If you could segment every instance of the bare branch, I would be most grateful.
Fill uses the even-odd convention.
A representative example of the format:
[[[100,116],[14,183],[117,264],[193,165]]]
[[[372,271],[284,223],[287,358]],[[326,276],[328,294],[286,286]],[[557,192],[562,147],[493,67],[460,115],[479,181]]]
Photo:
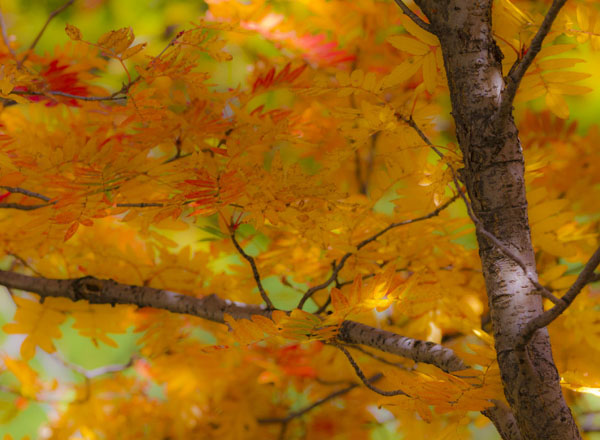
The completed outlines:
[[[263,286],[254,258],[246,253],[242,248],[237,241],[235,237],[235,230],[232,230],[230,237],[236,249],[244,259],[246,259],[250,265],[252,269],[254,279],[256,283],[261,296],[269,309],[273,310],[274,306],[269,297]]]
[[[119,372],[125,370],[129,368],[133,365],[137,358],[135,355],[131,357],[127,363],[123,364],[107,365],[103,366],[90,370],[69,362],[57,354],[55,353],[52,357],[55,359],[67,368],[81,375],[87,379],[92,379],[96,377],[108,374]]]
[[[84,101],[113,101],[117,100],[126,99],[126,96],[120,95],[125,92],[120,91],[115,94],[107,96],[96,97],[92,96],[86,96],[74,95],[69,93],[58,91],[37,92],[31,91],[20,91],[14,90],[10,92],[10,94],[21,95],[47,96],[49,95],[60,96],[79,100]]]
[[[600,246],[588,261],[579,275],[576,280],[561,298],[559,303],[555,304],[551,309],[547,310],[530,321],[529,321],[521,335],[521,339],[518,344],[518,348],[524,348],[532,337],[536,330],[545,327],[555,320],[559,315],[563,313],[585,286],[598,275],[593,273],[600,263]]]
[[[356,251],[346,253],[335,266],[330,277],[324,282],[307,290],[301,299],[298,305],[298,309],[302,309],[305,303],[314,293],[327,287],[336,279],[348,258],[363,247],[376,240],[381,236],[392,229],[402,226],[429,219],[438,215],[459,197],[455,196],[431,212],[423,216],[412,219],[392,223],[380,231],[356,245]]]
[[[30,211],[35,210],[46,207],[52,205],[49,203],[45,204],[31,205],[24,205],[16,203],[0,203],[0,209],[14,209],[26,211]]]
[[[358,351],[378,361],[387,365],[393,366],[405,370],[409,369],[399,362],[394,362],[390,361],[367,350],[358,345],[350,344],[344,345],[347,347]]]
[[[75,0],[70,0],[52,12],[49,16],[44,25],[32,43],[22,59],[18,62],[18,66],[21,66],[28,58],[30,54],[33,50],[39,41],[52,19],[74,3]]]
[[[392,396],[404,395],[405,396],[410,397],[409,395],[400,389],[392,391],[386,391],[379,388],[371,384],[362,371],[349,352],[343,346],[333,343],[328,344],[337,347],[345,355],[350,363],[354,369],[357,375],[361,380],[366,387],[378,394],[391,397]]]
[[[432,29],[430,24],[425,22],[419,17],[401,0],[395,0],[396,4],[402,9],[403,13],[409,17],[416,24],[423,29],[428,32],[433,33]]]
[[[37,293],[43,298],[50,297],[65,297],[74,301],[85,300],[93,304],[128,304],[140,307],[151,307],[181,314],[188,314],[219,323],[225,323],[224,315],[228,314],[237,319],[251,319],[252,315],[271,316],[271,311],[263,307],[224,300],[213,294],[199,298],[170,291],[148,287],[123,284],[112,280],[103,280],[92,277],[60,280],[29,276],[13,272],[0,270],[0,285],[11,288]],[[466,368],[462,360],[450,349],[434,343],[413,339],[353,321],[344,321],[341,326],[338,340],[351,344],[362,344],[392,354],[403,356],[416,362],[431,364],[447,372],[462,370]]]
[[[518,88],[521,81],[536,56],[541,50],[543,41],[549,32],[555,19],[560,11],[566,0],[554,0],[536,34],[533,38],[525,56],[521,59],[516,60],[505,79],[507,85],[502,94],[502,102],[499,111],[500,116],[508,115]]]
[[[497,430],[503,440],[521,440],[522,438],[517,422],[510,408],[503,402],[496,400],[491,400],[495,405],[482,411],[482,414],[489,418],[493,423]]]
[[[330,394],[297,411],[290,412],[287,416],[279,418],[266,418],[258,419],[258,423],[263,424],[287,423],[294,419],[302,416],[317,407],[337,397],[344,395],[360,385],[356,383],[353,383]],[[367,379],[367,383],[373,383],[382,378],[383,374],[377,374]]]
[[[141,202],[139,203],[118,203],[117,202],[116,207],[137,207],[141,208],[150,207],[161,207],[166,206],[162,203],[146,202]]]
[[[4,189],[9,192],[14,193],[18,193],[43,200],[43,201],[48,202],[51,200],[50,198],[41,194],[31,191],[18,187],[4,186],[0,186],[0,188]]]

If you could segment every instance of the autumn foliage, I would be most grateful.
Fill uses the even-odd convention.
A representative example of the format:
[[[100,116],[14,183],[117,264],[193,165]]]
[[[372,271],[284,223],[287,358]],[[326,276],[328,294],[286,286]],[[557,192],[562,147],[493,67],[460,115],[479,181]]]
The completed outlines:
[[[74,19],[52,53],[42,53],[11,37],[0,43],[0,254],[3,270],[44,279],[112,280],[123,285],[159,289],[166,303],[171,295],[230,300],[263,312],[241,317],[234,308],[216,318],[139,306],[147,303],[102,301],[103,283],[97,282],[98,299],[73,301],[74,296],[7,289],[17,312],[2,329],[6,335],[24,335],[19,353],[2,353],[0,408],[5,424],[32,402],[41,403],[50,415],[43,435],[52,439],[272,439],[379,438],[397,432],[411,439],[467,438],[490,422],[480,413],[505,399],[489,324],[488,300],[472,224],[457,176],[463,163],[448,110],[449,92],[439,40],[407,17],[394,1],[310,1],[288,2],[210,0],[205,13],[173,32],[154,53],[126,26],[92,40]],[[569,97],[587,94],[585,58],[600,47],[600,11],[593,2],[571,1],[564,7],[515,96],[515,113],[524,154],[530,223],[540,282],[559,297],[570,287],[597,244],[600,203],[600,133],[595,125],[582,130],[570,116]],[[600,363],[597,287],[590,283],[566,312],[548,327],[565,395],[576,416],[590,409],[582,394],[600,392]],[[494,31],[506,71],[524,56],[550,2],[496,0],[493,9]],[[463,362],[461,369],[392,354],[381,346],[355,345],[344,333],[348,320],[421,341],[441,344]],[[129,362],[89,371],[64,359],[57,347],[66,325],[97,345],[119,346],[114,336],[134,331],[139,336]],[[45,351],[81,377],[74,381],[53,377],[36,361]],[[105,79],[112,76],[122,80],[121,88],[107,88]],[[95,280],[85,290],[93,295]]]

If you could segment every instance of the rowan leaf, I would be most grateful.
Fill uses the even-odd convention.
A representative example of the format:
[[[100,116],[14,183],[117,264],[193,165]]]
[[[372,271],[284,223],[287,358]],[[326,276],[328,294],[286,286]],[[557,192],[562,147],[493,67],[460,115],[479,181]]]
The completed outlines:
[[[52,353],[56,350],[52,339],[57,339],[61,337],[62,333],[59,328],[66,318],[64,313],[51,307],[51,305],[60,305],[65,300],[57,299],[48,299],[43,305],[37,301],[19,297],[14,298],[17,308],[13,323],[4,324],[3,329],[7,334],[25,334],[26,338],[21,345],[21,358],[26,361],[32,358],[35,353],[35,347],[38,346],[48,353]]]
[[[67,23],[65,27],[65,31],[71,40],[78,41],[82,39],[82,35],[80,30],[76,27],[72,25]]]

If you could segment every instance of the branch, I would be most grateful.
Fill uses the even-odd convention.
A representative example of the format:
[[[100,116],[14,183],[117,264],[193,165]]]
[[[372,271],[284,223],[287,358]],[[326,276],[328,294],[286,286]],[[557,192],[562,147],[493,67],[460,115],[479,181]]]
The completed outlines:
[[[3,189],[11,193],[17,193],[40,199],[46,202],[45,204],[31,205],[26,205],[15,203],[0,203],[0,209],[14,209],[30,211],[56,204],[56,201],[51,201],[51,198],[39,193],[28,190],[20,187],[0,186]],[[162,207],[166,204],[157,202],[140,202],[138,203],[118,203],[114,206],[118,208],[127,208],[136,207],[140,208],[153,207]]]
[[[26,195],[32,197],[37,198],[46,202],[50,202],[48,201],[52,200],[48,197],[38,193],[31,191],[18,187],[4,186],[0,186],[0,188],[4,189],[9,192],[12,193],[18,193]]]
[[[52,19],[74,3],[75,0],[70,0],[52,12],[49,16],[47,20],[42,28],[34,40],[31,44],[28,50],[22,59],[17,63],[19,68],[28,58],[31,52],[35,47],[39,41]]]
[[[392,354],[398,355],[412,360],[418,362],[434,365],[444,371],[450,373],[468,368],[460,358],[455,354],[453,350],[432,342],[415,339],[408,337],[402,336],[392,332],[372,327],[365,324],[352,321],[344,321],[337,336],[337,340],[350,344],[360,344]]]
[[[521,440],[522,438],[519,428],[514,415],[509,407],[503,402],[496,400],[491,401],[496,405],[482,411],[482,414],[489,418],[493,423],[497,430],[503,440]]]
[[[21,95],[46,96],[50,95],[59,96],[80,100],[85,101],[111,101],[123,99],[126,99],[126,96],[118,96],[126,93],[122,89],[109,96],[93,97],[95,96],[86,96],[76,95],[64,92],[58,91],[37,92],[31,91],[18,91],[14,90],[10,92],[10,94]]]
[[[561,301],[551,293],[549,289],[539,283],[536,273],[531,271],[520,257],[517,255],[507,246],[491,233],[485,229],[482,223],[475,214],[470,203],[462,190],[454,167],[447,161],[446,165],[450,169],[452,176],[453,182],[459,195],[462,199],[467,209],[468,215],[474,224],[478,232],[485,237],[506,256],[512,260],[521,268],[528,279],[540,293],[540,294],[554,303],[557,304]],[[417,125],[412,117],[408,118],[404,118],[400,115],[396,115],[410,125],[424,141],[430,147],[435,151],[441,159],[445,158],[443,154],[430,140]]]
[[[43,298],[50,297],[65,297],[73,301],[86,300],[92,304],[128,304],[140,307],[151,307],[181,314],[188,314],[219,323],[225,324],[224,315],[228,314],[237,319],[250,319],[254,314],[270,318],[271,311],[258,305],[251,305],[222,299],[213,294],[199,298],[150,287],[123,284],[112,280],[103,280],[92,277],[87,277],[61,280],[36,277],[0,270],[0,285],[11,288],[37,293]],[[431,364],[449,373],[467,368],[461,359],[450,349],[434,343],[413,339],[353,321],[343,321],[338,337],[339,340],[351,344],[362,344],[388,353],[402,356],[417,362]]]
[[[519,85],[526,72],[541,49],[543,41],[549,32],[555,19],[560,11],[566,0],[554,0],[536,34],[532,40],[527,52],[523,58],[516,60],[505,79],[507,85],[502,94],[502,102],[499,111],[501,116],[508,115]]]
[[[395,0],[396,4],[401,8],[404,14],[411,18],[413,22],[423,29],[428,32],[433,33],[432,28],[430,24],[425,22],[419,17],[401,0]]]
[[[367,350],[358,345],[347,344],[346,346],[349,348],[354,349],[380,362],[385,364],[399,368],[405,370],[409,369],[399,362],[394,362],[390,361]]]
[[[26,211],[30,211],[35,210],[46,207],[52,205],[49,203],[45,204],[31,205],[24,205],[16,203],[0,203],[0,209],[14,209]]]
[[[438,215],[458,198],[458,196],[454,196],[442,205],[441,205],[433,211],[423,216],[412,219],[392,223],[380,231],[356,245],[356,252],[348,252],[342,256],[339,263],[335,266],[329,279],[322,283],[307,290],[301,299],[298,305],[298,309],[302,309],[305,303],[314,293],[327,287],[337,278],[339,273],[344,266],[347,259],[359,250],[368,244],[376,240],[391,229],[429,219]]]
[[[342,346],[338,344],[328,344],[334,346],[340,350],[345,355],[357,374],[366,387],[378,394],[389,397],[401,395],[412,397],[400,389],[392,391],[386,391],[379,388],[371,384],[362,371],[349,352]]]
[[[258,423],[262,424],[287,423],[296,418],[300,417],[315,408],[335,398],[345,394],[359,386],[357,383],[353,383],[330,394],[297,411],[290,412],[287,416],[279,418],[266,418],[258,419]],[[377,374],[367,379],[367,382],[371,383],[375,382],[384,376],[381,374]]]
[[[236,249],[244,259],[248,261],[252,269],[254,279],[256,283],[261,296],[265,302],[268,309],[273,310],[275,308],[269,297],[262,284],[260,275],[257,268],[254,258],[246,253],[242,248],[237,241],[235,237],[235,230],[232,230],[230,236],[233,243]]]
[[[592,281],[597,278],[598,274],[594,274],[595,269],[600,265],[600,246],[588,261],[576,280],[568,290],[552,308],[544,312],[528,322],[521,335],[520,341],[518,343],[518,348],[523,349],[532,337],[536,330],[547,326],[566,310],[583,288]]]

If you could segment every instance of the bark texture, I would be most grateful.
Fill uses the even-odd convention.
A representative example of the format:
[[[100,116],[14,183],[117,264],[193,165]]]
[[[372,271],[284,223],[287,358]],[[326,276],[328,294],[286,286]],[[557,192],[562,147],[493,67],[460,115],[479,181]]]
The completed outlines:
[[[503,92],[506,85],[502,73],[502,54],[493,38],[491,24],[491,0],[415,0],[430,21],[432,30],[440,40],[451,97],[452,112],[456,125],[456,134],[464,159],[464,167],[460,175],[467,188],[474,212],[486,230],[494,235],[525,263],[531,277],[537,279],[534,254],[530,236],[524,178],[524,160],[516,126],[510,112],[501,112]],[[507,257],[482,235],[478,233],[479,250],[485,279],[498,359],[507,400],[513,412],[523,439],[577,439],[581,438],[571,413],[563,398],[546,328],[537,331],[524,354],[515,352],[515,344],[522,330],[528,322],[543,312],[541,297],[521,267],[513,260]]]

